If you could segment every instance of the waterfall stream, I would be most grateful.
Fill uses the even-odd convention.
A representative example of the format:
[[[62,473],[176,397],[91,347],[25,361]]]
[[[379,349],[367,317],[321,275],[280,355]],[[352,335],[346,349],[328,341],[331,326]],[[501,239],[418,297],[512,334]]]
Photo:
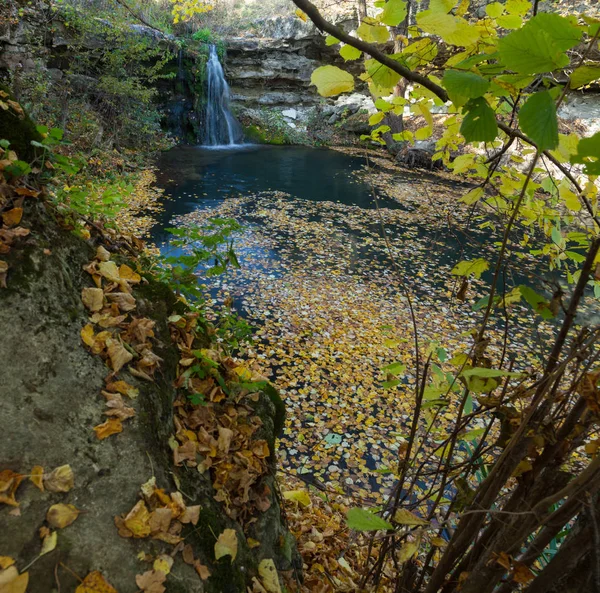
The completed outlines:
[[[207,77],[207,90],[205,115],[201,135],[202,145],[214,147],[235,145],[243,139],[243,133],[240,125],[231,112],[229,107],[230,95],[229,87],[225,79],[224,72],[218,57],[215,45],[210,45],[208,62],[206,67]]]

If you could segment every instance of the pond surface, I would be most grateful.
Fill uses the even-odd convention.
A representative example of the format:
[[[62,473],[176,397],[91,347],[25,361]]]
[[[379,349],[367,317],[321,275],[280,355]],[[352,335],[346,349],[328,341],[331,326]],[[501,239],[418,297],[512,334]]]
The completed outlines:
[[[164,154],[159,162],[158,185],[165,190],[164,209],[150,235],[162,250],[168,249],[169,236],[164,229],[176,225],[202,224],[214,216],[235,218],[245,228],[234,244],[242,268],[208,282],[217,307],[226,299],[257,328],[256,340],[245,356],[282,391],[288,410],[288,420],[279,446],[282,466],[379,502],[383,493],[392,483],[397,457],[413,407],[415,383],[411,325],[404,289],[410,286],[422,349],[443,344],[449,358],[470,348],[468,333],[482,317],[473,306],[482,295],[480,282],[475,281],[463,302],[455,298],[459,286],[450,271],[459,260],[490,256],[482,246],[494,231],[482,220],[471,221],[469,232],[465,230],[467,215],[459,206],[460,188],[432,175],[381,170],[369,178],[364,176],[365,159],[332,150],[297,147],[250,146],[235,150],[179,148]],[[522,342],[528,316],[517,306],[507,332],[508,344]],[[385,389],[386,374],[381,369],[394,361],[407,365],[401,385]],[[543,324],[538,324],[537,341],[522,358],[533,360],[544,352],[548,339]],[[490,356],[501,358],[504,322],[499,320],[495,330],[499,339],[490,348]],[[505,277],[507,290],[523,281],[524,275]],[[453,401],[446,412],[453,413]]]

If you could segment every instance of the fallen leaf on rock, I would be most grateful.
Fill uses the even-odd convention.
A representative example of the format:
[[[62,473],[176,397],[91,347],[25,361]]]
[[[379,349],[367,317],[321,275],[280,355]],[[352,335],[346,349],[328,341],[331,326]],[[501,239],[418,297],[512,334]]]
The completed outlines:
[[[74,474],[69,464],[68,464],[55,468],[50,474],[44,476],[44,484],[47,490],[54,492],[68,492],[74,487]]]
[[[155,571],[159,571],[167,575],[169,574],[173,564],[174,560],[170,555],[162,554],[156,558],[153,564],[153,568]]]
[[[119,275],[121,279],[133,284],[137,284],[137,283],[141,282],[141,276],[137,273],[131,268],[125,264],[122,264],[119,269]]]
[[[208,579],[211,575],[211,573],[207,566],[201,564],[199,560],[195,560],[193,565],[195,570],[202,580],[204,580]]]
[[[123,427],[120,418],[110,418],[103,423],[94,427],[93,429],[96,433],[98,439],[103,440],[114,434],[122,433]]]
[[[20,484],[24,477],[20,474],[16,473],[11,470],[5,470],[0,473],[0,504],[3,503],[8,505],[17,507],[20,504],[16,501],[15,494]]]
[[[261,581],[265,589],[270,593],[281,593],[281,589],[278,575],[273,559],[264,559],[259,563],[258,570]]]
[[[76,589],[74,593],[118,593],[104,578],[101,572],[97,571],[93,571],[86,576]]]
[[[43,478],[43,474],[44,474],[42,466],[36,465],[32,469],[29,477],[31,481],[40,491],[44,492]]]
[[[0,570],[4,570],[10,566],[14,565],[15,564],[15,560],[11,557],[5,556],[0,556]]]
[[[184,461],[189,461],[195,464],[196,460],[197,450],[197,446],[195,442],[191,441],[187,441],[183,444],[173,451],[174,462],[176,466],[180,466]]]
[[[183,549],[182,553],[182,557],[185,563],[190,565],[194,564],[195,559],[192,546],[190,544],[186,544]]]
[[[57,542],[57,532],[55,531],[50,533],[43,538],[42,544],[42,548],[40,554],[42,556],[51,552],[56,548]]]
[[[115,263],[111,261],[102,261],[98,264],[97,269],[101,276],[112,282],[118,283],[120,279],[119,272],[117,267]]]
[[[96,252],[95,259],[105,262],[110,260],[110,254],[106,249],[105,247],[101,246],[99,246]]]
[[[82,340],[86,345],[90,347],[90,348],[94,346],[95,340],[94,330],[92,324],[87,324],[81,331],[80,333]]]
[[[122,367],[133,359],[133,355],[125,348],[121,342],[110,337],[106,342],[108,353],[114,373],[117,373]]]
[[[108,416],[117,418],[121,420],[125,420],[134,416],[135,416],[135,411],[132,407],[125,406],[124,401],[121,395],[117,393],[113,393],[102,391],[102,393],[107,400],[106,404],[109,409],[103,413]]]
[[[214,548],[216,561],[229,554],[232,563],[235,559],[237,554],[238,544],[236,531],[233,529],[225,529],[219,536]]]
[[[4,571],[0,572],[0,593],[25,593],[29,580],[29,573],[27,572],[19,575],[15,567],[13,566]]]
[[[100,311],[103,307],[104,291],[100,288],[87,287],[82,289],[82,301],[86,308],[92,312],[96,312]]]
[[[0,288],[7,288],[6,280],[6,276],[9,268],[9,266],[7,262],[3,260],[0,260]]]
[[[158,508],[150,513],[149,522],[150,532],[153,533],[168,532],[173,516],[173,511],[169,508]]]
[[[110,382],[106,384],[106,390],[110,392],[116,392],[129,397],[133,399],[139,396],[139,390],[131,385],[125,381],[119,380],[120,381]]]
[[[141,538],[149,536],[151,532],[150,523],[150,514],[144,502],[140,500],[136,504],[127,515],[124,519],[124,524],[126,528],[130,530],[134,537]]]
[[[14,208],[7,211],[2,214],[3,221],[6,226],[10,227],[18,225],[22,218],[23,214],[23,208]]]
[[[200,505],[195,505],[193,506],[188,506],[181,516],[179,518],[180,521],[185,524],[190,523],[194,525],[198,523],[201,507]]]
[[[51,506],[46,515],[46,520],[50,526],[56,529],[62,529],[72,524],[77,518],[80,512],[74,505],[60,503]]]
[[[130,294],[126,292],[113,292],[111,293],[107,293],[107,298],[110,302],[114,303],[118,306],[121,311],[128,312],[134,310],[136,307],[136,299]]]
[[[136,585],[145,593],[162,593],[166,590],[162,583],[166,580],[166,575],[161,571],[153,570],[145,572],[141,575],[136,575]]]

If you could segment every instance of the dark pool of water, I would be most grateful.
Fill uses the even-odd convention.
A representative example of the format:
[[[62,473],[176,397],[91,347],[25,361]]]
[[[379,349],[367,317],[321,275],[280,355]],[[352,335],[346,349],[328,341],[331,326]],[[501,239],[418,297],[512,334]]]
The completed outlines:
[[[164,229],[175,216],[185,214],[210,201],[220,201],[232,197],[266,191],[280,191],[292,194],[296,198],[317,201],[339,202],[368,209],[375,208],[372,190],[368,185],[352,177],[351,173],[364,166],[364,159],[347,155],[333,150],[302,147],[288,147],[247,145],[233,149],[207,149],[199,147],[183,147],[174,149],[162,155],[158,162],[158,185],[166,190],[166,195],[174,199],[164,202],[165,210],[157,219],[157,224],[152,231],[152,238],[158,245],[167,239]],[[379,194],[379,206],[389,208],[401,208],[400,204]]]

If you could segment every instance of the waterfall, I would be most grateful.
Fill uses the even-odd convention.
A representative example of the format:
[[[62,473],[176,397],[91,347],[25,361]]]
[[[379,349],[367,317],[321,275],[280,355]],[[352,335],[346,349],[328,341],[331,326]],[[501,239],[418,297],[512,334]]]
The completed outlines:
[[[202,146],[221,146],[234,145],[243,139],[242,127],[232,114],[229,107],[230,95],[229,87],[225,79],[222,66],[218,58],[217,51],[214,45],[210,45],[208,62],[206,67],[207,79],[207,88],[206,105],[203,128],[201,134]]]

